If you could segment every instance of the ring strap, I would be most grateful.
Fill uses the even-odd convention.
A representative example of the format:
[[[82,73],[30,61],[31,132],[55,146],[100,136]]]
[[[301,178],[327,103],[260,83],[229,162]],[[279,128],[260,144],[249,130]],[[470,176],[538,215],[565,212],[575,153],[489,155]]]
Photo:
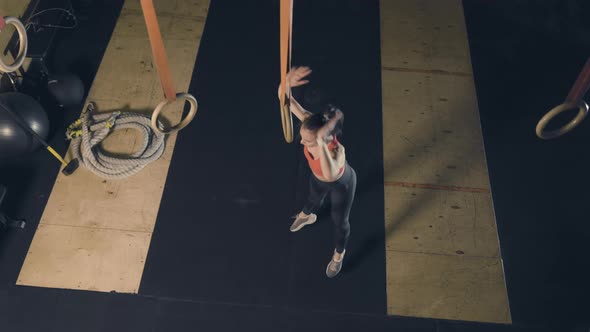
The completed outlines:
[[[286,79],[287,73],[291,67],[292,41],[292,28],[293,6],[293,0],[281,0],[280,5],[280,55],[281,73],[280,96],[280,102],[282,125],[285,140],[290,144],[293,140],[293,136],[292,115],[289,108],[289,100],[291,97],[290,89],[287,90],[286,85]]]
[[[152,0],[141,0],[141,6],[146,24],[154,61],[165,97],[169,101],[174,101],[176,98],[176,94],[164,46],[154,6]]]
[[[585,64],[573,86],[568,95],[565,101],[567,102],[576,103],[576,104],[584,98],[584,96],[588,91],[590,87],[590,58],[588,58]]]

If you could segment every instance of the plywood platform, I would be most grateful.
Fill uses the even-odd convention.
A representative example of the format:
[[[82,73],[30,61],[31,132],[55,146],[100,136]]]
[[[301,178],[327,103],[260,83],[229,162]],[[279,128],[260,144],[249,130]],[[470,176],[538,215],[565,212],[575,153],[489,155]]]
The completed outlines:
[[[381,39],[385,189],[388,313],[393,315],[504,323],[510,323],[511,319],[503,272],[482,137],[462,6],[460,0],[381,0]]]
[[[176,138],[175,134],[168,136],[164,155],[137,175],[124,180],[110,181],[104,180],[81,168],[74,175],[67,177],[60,173],[54,187],[18,279],[18,284],[23,285],[131,293],[136,293],[139,286]],[[154,66],[146,28],[139,1],[130,0],[125,3],[87,100],[95,102],[99,111],[128,110],[138,112],[150,112],[164,98]],[[156,0],[154,2],[176,89],[180,92],[186,92],[190,82],[210,1],[170,1]],[[140,137],[134,131],[124,130],[113,134],[105,143],[105,149],[115,152],[132,152]],[[175,123],[179,121],[183,106],[179,100],[166,108],[165,122]]]

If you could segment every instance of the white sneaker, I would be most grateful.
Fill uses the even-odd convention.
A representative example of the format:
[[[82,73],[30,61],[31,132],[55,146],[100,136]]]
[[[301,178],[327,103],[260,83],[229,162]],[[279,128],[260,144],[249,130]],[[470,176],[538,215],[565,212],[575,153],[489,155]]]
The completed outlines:
[[[332,278],[336,276],[340,271],[341,270],[344,258],[343,254],[340,261],[335,261],[333,256],[332,259],[329,263],[326,269],[326,275],[330,278]]]
[[[300,215],[299,214],[294,217],[296,219],[291,226],[290,229],[291,232],[295,232],[307,225],[310,225],[316,222],[317,218],[317,216],[316,215],[312,213],[306,217],[300,217]]]

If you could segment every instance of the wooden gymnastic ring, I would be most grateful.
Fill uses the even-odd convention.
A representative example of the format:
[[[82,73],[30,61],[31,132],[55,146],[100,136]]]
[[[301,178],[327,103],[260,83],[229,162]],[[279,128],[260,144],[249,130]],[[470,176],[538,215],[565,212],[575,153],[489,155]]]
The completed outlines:
[[[169,104],[169,100],[164,100],[157,105],[152,115],[151,120],[151,125],[153,129],[160,133],[164,134],[168,134],[173,133],[179,131],[188,125],[192,121],[195,116],[197,112],[198,105],[197,101],[193,95],[186,93],[177,93],[176,98],[188,101],[190,105],[190,109],[188,115],[178,124],[174,126],[167,128],[160,128],[158,125],[158,118],[164,107]]]
[[[13,64],[9,65],[3,62],[0,57],[0,71],[7,73],[14,72],[19,69],[22,65],[25,59],[27,51],[28,45],[27,33],[25,27],[19,19],[15,17],[8,16],[3,18],[6,25],[11,24],[15,27],[18,33],[19,37],[19,49],[18,54]],[[4,27],[1,27],[0,30],[1,31]]]
[[[558,137],[568,132],[577,126],[585,117],[588,111],[588,106],[582,99],[578,103],[570,102],[565,102],[557,106],[552,109],[541,118],[536,127],[536,133],[539,138],[546,139],[550,139]],[[558,129],[550,131],[544,131],[547,124],[557,115],[567,110],[575,109],[573,108],[577,108],[579,109],[578,113],[574,119],[569,122],[569,123]]]
[[[292,143],[293,141],[293,132],[292,115],[288,104],[284,104],[281,108],[281,115],[282,125],[284,137],[287,143]]]

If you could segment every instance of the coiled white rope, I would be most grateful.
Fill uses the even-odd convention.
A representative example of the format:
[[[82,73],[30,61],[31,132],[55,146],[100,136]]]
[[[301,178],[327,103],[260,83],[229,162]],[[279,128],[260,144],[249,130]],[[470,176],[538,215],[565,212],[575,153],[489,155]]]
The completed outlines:
[[[94,103],[88,103],[82,113],[82,117],[68,128],[66,136],[72,140],[71,147],[75,158],[78,158],[85,167],[98,176],[107,179],[124,179],[141,171],[144,167],[160,158],[165,148],[165,134],[153,130],[151,126],[151,117],[131,112],[115,112],[91,114],[95,107]],[[100,143],[108,136],[111,131],[128,128],[135,129],[143,133],[143,143],[137,151],[127,157],[115,157],[107,155],[100,147]],[[158,127],[163,128],[162,123],[158,121]]]

